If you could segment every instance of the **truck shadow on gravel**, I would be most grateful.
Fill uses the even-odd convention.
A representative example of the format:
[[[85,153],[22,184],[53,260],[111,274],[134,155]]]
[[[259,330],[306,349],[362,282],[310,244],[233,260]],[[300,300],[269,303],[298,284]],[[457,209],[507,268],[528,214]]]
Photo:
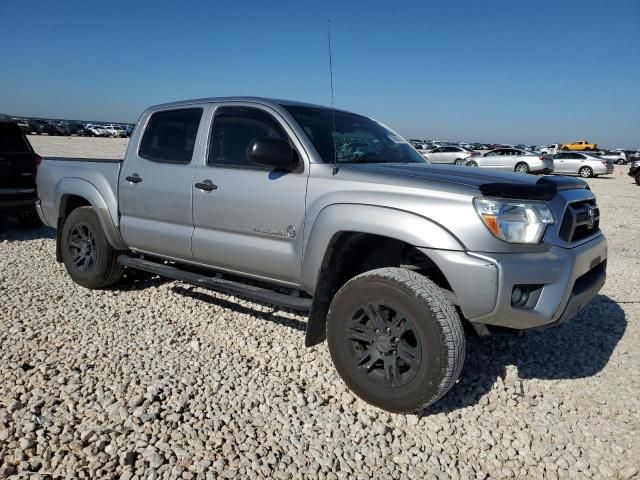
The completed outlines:
[[[0,218],[0,242],[7,240],[8,241],[24,241],[40,239],[56,239],[56,233],[55,229],[44,225],[34,229],[23,229],[16,222],[9,218]]]
[[[465,407],[488,402],[486,397],[500,382],[504,388],[510,388],[524,401],[536,402],[528,392],[527,380],[538,379],[546,380],[575,379],[591,377],[601,371],[607,364],[616,346],[625,332],[627,323],[625,312],[616,302],[604,295],[597,295],[592,302],[567,323],[544,331],[528,332],[522,336],[506,333],[501,333],[487,337],[468,337],[465,363],[459,381],[444,398],[423,412],[423,416],[456,410]]]
[[[226,309],[231,310],[235,313],[247,314],[260,319],[269,321],[298,331],[305,332],[306,328],[306,322],[299,320],[282,316],[274,312],[287,312],[291,311],[281,307],[266,307],[272,311],[263,311],[241,305],[235,302],[216,297],[207,293],[180,286],[174,286],[170,289],[176,294],[186,296],[196,300],[219,306]],[[290,312],[298,316],[300,312]]]

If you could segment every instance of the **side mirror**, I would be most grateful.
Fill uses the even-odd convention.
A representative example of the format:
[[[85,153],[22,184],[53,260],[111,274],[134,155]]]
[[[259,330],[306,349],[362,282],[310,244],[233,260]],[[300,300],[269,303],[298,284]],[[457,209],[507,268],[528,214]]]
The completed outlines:
[[[286,140],[281,139],[261,138],[253,141],[248,147],[247,156],[250,161],[256,164],[270,167],[286,169],[292,169],[296,167],[298,163],[298,158],[294,151]]]

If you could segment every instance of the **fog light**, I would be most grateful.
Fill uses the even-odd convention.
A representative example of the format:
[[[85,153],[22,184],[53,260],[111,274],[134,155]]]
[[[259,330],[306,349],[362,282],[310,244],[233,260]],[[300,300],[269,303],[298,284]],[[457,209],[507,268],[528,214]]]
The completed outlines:
[[[525,291],[517,286],[512,290],[511,301],[512,305],[517,307],[525,305],[529,296],[527,291]]]
[[[541,294],[543,285],[537,284],[520,284],[518,285],[514,285],[511,296],[511,306],[518,308],[525,308],[529,309],[534,308]]]

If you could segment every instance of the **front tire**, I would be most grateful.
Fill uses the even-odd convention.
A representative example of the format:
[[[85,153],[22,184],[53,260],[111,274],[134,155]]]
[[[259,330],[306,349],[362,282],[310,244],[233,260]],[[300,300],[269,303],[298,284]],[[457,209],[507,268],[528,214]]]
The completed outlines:
[[[478,167],[478,163],[475,161],[471,160],[466,163],[466,166],[471,167]]]
[[[593,177],[593,171],[590,167],[584,166],[586,167],[581,167],[578,172],[579,176],[583,178],[589,178]]]
[[[416,272],[399,268],[384,268],[363,273],[347,282],[334,297],[327,317],[327,337],[329,349],[336,368],[348,387],[363,400],[375,406],[391,412],[404,413],[419,411],[434,403],[447,393],[457,380],[464,362],[465,339],[461,321],[455,309],[432,281]]]
[[[635,176],[635,181],[638,186],[640,186],[640,173],[637,173]]]
[[[95,210],[91,207],[79,207],[71,212],[64,224],[61,236],[61,246],[62,258],[68,273],[75,282],[84,287],[91,289],[97,289],[109,286],[117,282],[122,276],[124,268],[117,261],[118,251],[110,245],[103,231]]]
[[[463,165],[465,161],[464,159],[459,158],[455,160],[454,164],[458,166]]]

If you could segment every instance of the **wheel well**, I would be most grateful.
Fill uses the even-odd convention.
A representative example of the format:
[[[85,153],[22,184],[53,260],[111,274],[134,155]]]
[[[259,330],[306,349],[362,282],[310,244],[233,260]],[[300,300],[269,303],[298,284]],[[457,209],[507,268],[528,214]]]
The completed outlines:
[[[90,202],[83,197],[76,195],[65,195],[61,197],[57,221],[57,226],[56,257],[56,261],[62,263],[61,240],[62,230],[65,220],[72,211],[80,207],[87,206],[91,206]]]
[[[61,198],[59,213],[58,217],[66,218],[71,212],[77,208],[84,206],[91,206],[90,202],[83,197],[76,195],[66,195]]]
[[[357,232],[340,232],[333,237],[326,251],[319,274],[308,322],[305,343],[308,347],[322,342],[325,338],[326,317],[332,298],[347,281],[363,272],[386,267],[401,267],[416,271],[426,276],[442,289],[452,291],[451,287],[443,273],[431,259],[417,248],[403,241],[388,237]]]

